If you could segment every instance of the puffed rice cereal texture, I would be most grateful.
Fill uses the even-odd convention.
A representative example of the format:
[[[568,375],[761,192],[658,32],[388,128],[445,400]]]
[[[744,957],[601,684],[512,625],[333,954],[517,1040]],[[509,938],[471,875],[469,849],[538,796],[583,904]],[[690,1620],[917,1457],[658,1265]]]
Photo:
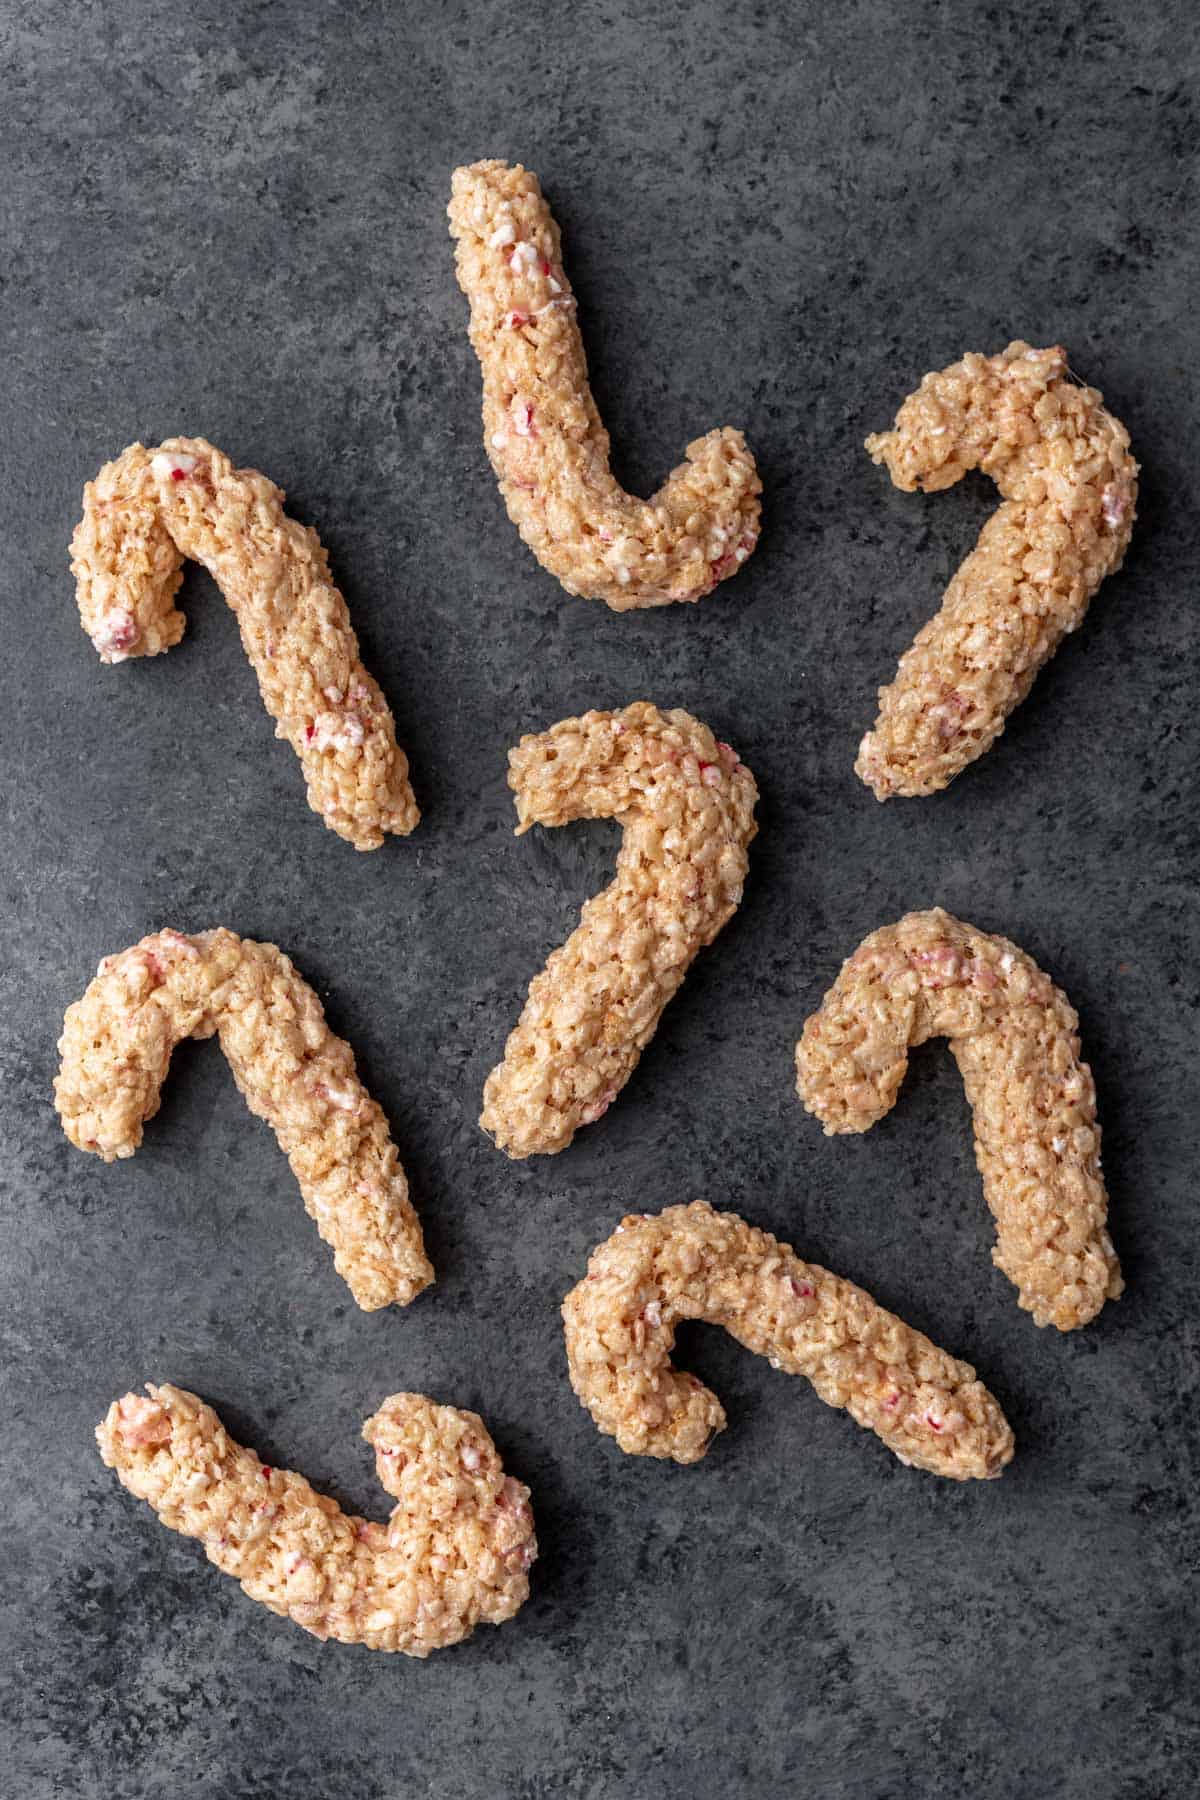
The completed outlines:
[[[603,601],[617,611],[698,600],[739,569],[756,547],[759,531],[761,482],[741,431],[716,429],[687,446],[687,457],[649,501],[640,501],[622,490],[609,470],[610,442],[592,396],[573,292],[563,266],[559,231],[534,173],[493,159],[455,170],[449,214],[459,283],[470,304],[470,338],[482,368],[484,440],[510,517],[540,562],[569,593]]]
[[[579,927],[532,981],[525,1007],[506,1045],[504,1060],[486,1079],[481,1125],[512,1158],[561,1151],[579,1128],[598,1120],[623,1087],[698,951],[712,941],[740,904],[755,825],[756,783],[734,750],[687,713],[639,702],[615,712],[593,711],[522,739],[508,760],[521,833],[535,823],[554,827],[579,818],[615,817],[624,829],[614,882],[584,906]]]
[[[1089,1066],[1081,1060],[1077,1016],[1066,997],[1032,959],[1015,945],[935,909],[911,914],[872,933],[845,964],[819,1009],[807,1022],[796,1051],[797,1088],[807,1110],[821,1120],[827,1134],[864,1132],[893,1107],[906,1069],[908,1048],[944,1035],[962,1075],[973,1118],[976,1160],[998,1232],[992,1261],[1017,1287],[1019,1304],[1040,1324],[1068,1331],[1089,1322],[1124,1286],[1107,1226],[1107,1196],[1101,1170],[1095,1087]]]
[[[973,468],[993,478],[1004,498],[948,587],[941,608],[902,657],[894,681],[879,691],[880,716],[861,742],[855,771],[879,799],[934,794],[989,748],[1065,635],[1078,629],[1100,583],[1122,564],[1135,518],[1138,470],[1124,426],[1104,408],[1101,394],[1072,378],[1062,346],[1037,350],[1018,340],[997,356],[970,354],[943,371],[927,375],[901,408],[893,430],[867,438],[865,447],[901,490],[934,492],[952,485]]]
[[[173,605],[186,557],[206,567],[233,610],[267,710],[301,761],[310,806],[337,833],[362,851],[379,847],[386,833],[408,835],[419,820],[404,753],[396,744],[394,720],[378,684],[363,666],[345,601],[330,577],[327,555],[317,535],[284,514],[284,492],[256,470],[237,468],[205,439],[174,437],[155,450],[135,443],[84,487],[83,515],[72,538],[72,566],[83,628],[107,665],[166,651],[181,639],[186,619]]]
[[[237,1580],[248,1596],[316,1637],[419,1658],[469,1637],[478,1623],[499,1625],[512,1618],[529,1595],[528,1571],[538,1552],[527,1487],[505,1475],[493,1442],[480,1417],[406,1392],[388,1397],[361,1433],[375,1451],[378,1479],[397,1503],[386,1525],[345,1513],[298,1474],[264,1465],[254,1452],[232,1441],[214,1410],[191,1393],[165,1383],[115,1401],[96,1433],[102,1459],[129,1492],[150,1505],[167,1528],[200,1541],[210,1562]]]
[[[109,1161],[131,1156],[142,1142],[143,1124],[157,1112],[172,1050],[184,1039],[217,1036],[249,1110],[269,1124],[292,1165],[308,1212],[334,1253],[335,1266],[363,1310],[410,1302],[434,1278],[385,1116],[357,1078],[353,1051],[328,1027],[318,998],[279,948],[218,929],[188,936],[168,928],[105,960],[82,998],[67,1009],[60,1045],[61,1065],[55,1084],[55,1103],[70,1142]]]
[[[1014,1437],[998,1405],[970,1366],[948,1355],[848,1281],[801,1260],[792,1249],[734,1215],[699,1201],[653,1214],[629,1215],[591,1256],[584,1280],[568,1295],[562,1307],[571,1386],[602,1432],[615,1438],[623,1452],[691,1464],[702,1458],[727,1419],[720,1402],[696,1377],[673,1368],[670,1357],[678,1324],[692,1319],[717,1324],[780,1372],[807,1377],[825,1404],[847,1410],[857,1423],[874,1432],[902,1463],[954,1480],[994,1478],[1012,1458]]]

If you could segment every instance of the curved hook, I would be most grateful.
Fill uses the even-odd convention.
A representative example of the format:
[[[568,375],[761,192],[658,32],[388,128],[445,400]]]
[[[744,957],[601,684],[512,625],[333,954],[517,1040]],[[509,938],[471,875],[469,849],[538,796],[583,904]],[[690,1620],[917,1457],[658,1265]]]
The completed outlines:
[[[761,482],[740,430],[717,429],[687,446],[687,459],[647,503],[622,491],[609,469],[609,439],[592,396],[573,294],[562,264],[559,231],[534,173],[493,159],[454,171],[449,215],[459,283],[470,304],[470,338],[482,368],[485,442],[510,517],[539,561],[570,593],[601,600],[618,611],[700,599],[740,567],[756,546],[759,530]]]
[[[665,713],[641,701],[618,712],[593,711],[522,739],[510,756],[510,784],[516,796],[520,834],[535,822],[554,827],[578,818],[616,817],[624,830],[614,883],[584,906],[579,927],[533,980],[522,1015],[506,1044],[504,1060],[486,1079],[481,1125],[513,1159],[567,1147],[579,1126],[598,1120],[626,1082],[697,952],[712,941],[740,904],[758,792],[753,777],[728,745],[716,741],[707,727],[680,709]]]
[[[804,1030],[796,1051],[797,1088],[806,1108],[823,1122],[826,1134],[864,1132],[893,1107],[906,1069],[908,1048],[944,1035],[960,1070],[973,1116],[976,1160],[998,1232],[992,1260],[1017,1287],[1019,1303],[1040,1324],[1070,1330],[1086,1323],[1124,1287],[1107,1227],[1107,1196],[1101,1172],[1094,1082],[1081,1059],[1077,1015],[1060,989],[1016,946],[935,909],[910,915],[871,934],[848,961]]]
[[[1134,522],[1138,471],[1124,426],[1103,408],[1102,395],[1072,379],[1062,347],[1038,350],[1018,341],[991,359],[973,353],[941,372],[928,375],[900,409],[894,430],[867,438],[866,447],[875,463],[886,463],[895,487],[932,493],[955,483],[969,469],[979,468],[994,479],[1004,499],[946,590],[941,609],[902,657],[895,680],[879,692],[880,716],[861,742],[855,771],[880,799],[936,793],[990,747],[1066,634],[1077,630],[1099,585],[1123,560]]]
[[[250,1111],[271,1125],[299,1183],[306,1208],[335,1254],[335,1266],[363,1310],[408,1303],[434,1279],[385,1117],[356,1076],[353,1051],[328,1028],[318,998],[276,946],[245,940],[222,928],[188,937],[170,929],[151,935],[127,951],[105,958],[83,998],[68,1008],[59,1045],[62,1058],[54,1099],[68,1139],[107,1162],[132,1155],[142,1141],[142,1124],[157,1112],[172,1050],[182,1039],[217,1036]]]
[[[626,1218],[589,1259],[587,1277],[568,1295],[562,1307],[571,1384],[601,1431],[615,1438],[623,1451],[688,1464],[698,1461],[727,1420],[720,1402],[696,1377],[676,1371],[669,1360],[679,1322],[698,1319],[718,1325],[777,1370],[806,1377],[826,1404],[847,1410],[857,1423],[874,1432],[903,1463],[957,1480],[996,1477],[1013,1456],[1013,1435],[997,1404],[969,1366],[949,1356],[850,1282],[799,1259],[789,1247],[737,1217],[699,1202]]]
[[[527,1488],[504,1473],[491,1438],[479,1416],[406,1393],[391,1395],[362,1429],[375,1451],[378,1480],[398,1501],[386,1526],[347,1514],[298,1474],[269,1467],[229,1437],[215,1412],[193,1394],[164,1383],[116,1400],[95,1433],[102,1458],[127,1490],[150,1505],[167,1528],[200,1541],[210,1562],[239,1581],[246,1595],[318,1637],[421,1658],[469,1636],[478,1623],[500,1624],[514,1616],[529,1595],[528,1571],[538,1552]]]
[[[151,451],[136,442],[85,487],[83,515],[70,546],[82,624],[106,664],[165,651],[180,640],[186,620],[173,604],[185,557],[206,567],[238,618],[242,642],[256,674],[264,704],[302,763],[310,806],[337,833],[363,851],[380,846],[385,832],[406,836],[419,821],[404,754],[396,744],[394,722],[379,686],[362,665],[345,600],[330,579],[327,556],[315,532],[298,524],[282,511],[283,493],[258,471],[235,469],[228,458],[203,439],[176,437]]]

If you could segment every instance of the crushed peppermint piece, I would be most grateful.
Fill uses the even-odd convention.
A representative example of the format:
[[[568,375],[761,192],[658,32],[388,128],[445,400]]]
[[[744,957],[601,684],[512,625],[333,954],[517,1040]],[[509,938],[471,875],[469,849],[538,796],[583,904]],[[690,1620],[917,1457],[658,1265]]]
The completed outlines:
[[[93,645],[101,654],[118,655],[127,651],[137,638],[138,628],[133,613],[126,608],[116,607],[103,614],[92,636]]]
[[[179,453],[159,452],[151,458],[150,465],[151,473],[160,480],[169,479],[179,482],[194,472],[199,462],[195,456]]]

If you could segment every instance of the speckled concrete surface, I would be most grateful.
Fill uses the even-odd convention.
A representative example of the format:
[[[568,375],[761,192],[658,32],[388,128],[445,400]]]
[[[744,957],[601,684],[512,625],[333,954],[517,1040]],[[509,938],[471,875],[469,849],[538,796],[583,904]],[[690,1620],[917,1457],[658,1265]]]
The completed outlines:
[[[685,1796],[1175,1798],[1200,1781],[1194,1677],[1197,1077],[1195,475],[1197,47],[1185,0],[1047,0],[1028,6],[527,5],[8,4],[2,6],[0,488],[5,802],[0,925],[0,1066],[3,1070],[3,1768],[11,1795],[108,1797]],[[991,754],[939,799],[878,806],[850,771],[875,695],[994,503],[986,483],[927,499],[894,493],[860,448],[925,370],[1016,336],[1062,342],[1128,425],[1145,473],[1131,557]],[[264,1454],[382,1517],[359,1422],[399,1386],[482,1411],[511,1470],[533,1486],[543,1551],[523,1614],[424,1665],[319,1644],[256,1607],[119,1490],[90,1433],[114,1394],[155,1376],[200,1390]],[[534,972],[610,867],[614,827],[512,836],[504,752],[523,729],[640,696],[690,708],[741,749],[764,793],[744,908],[689,978],[620,1103],[561,1158],[510,1166],[476,1130],[480,1091]],[[732,1427],[696,1469],[631,1462],[593,1430],[568,1389],[556,1307],[623,1210],[701,1196],[743,1211],[976,1363],[1017,1427],[1018,1459],[1000,1483],[956,1489],[901,1469],[873,1439],[713,1331],[684,1347],[727,1404]],[[934,902],[1026,946],[1076,1002],[1098,1084],[1125,1299],[1073,1338],[1036,1331],[995,1272],[960,1084],[942,1045],[919,1055],[896,1113],[861,1141],[825,1141],[791,1094],[791,1046],[842,958],[874,925]],[[102,669],[78,627],[65,555],[83,481],[131,439],[197,431],[278,481],[323,537],[410,756],[424,820],[412,839],[359,858],[306,811],[292,752],[273,740],[226,607],[192,570],[185,643],[157,662]],[[409,1312],[358,1315],[302,1210],[272,1135],[247,1115],[215,1046],[184,1048],[137,1159],[109,1169],[69,1148],[49,1104],[60,1017],[103,955],[157,926],[218,924],[283,944],[318,988],[394,1123],[440,1280]],[[747,570],[697,607],[623,618],[561,594],[507,524],[479,442],[479,385],[443,217],[452,165],[488,154],[523,159],[541,174],[559,218],[619,475],[646,493],[709,426],[743,425],[765,478],[765,538]]]

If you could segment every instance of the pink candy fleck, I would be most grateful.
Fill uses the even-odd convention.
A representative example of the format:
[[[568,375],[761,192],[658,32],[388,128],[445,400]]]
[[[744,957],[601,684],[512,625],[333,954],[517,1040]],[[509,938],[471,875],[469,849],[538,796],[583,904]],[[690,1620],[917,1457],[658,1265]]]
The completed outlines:
[[[151,459],[150,468],[153,475],[158,479],[168,478],[174,482],[182,481],[195,470],[198,461],[195,457],[185,454],[174,455],[164,452],[159,452]]]
[[[318,750],[332,749],[345,750],[360,747],[364,739],[364,728],[357,714],[350,712],[340,717],[331,713],[320,714],[305,730],[305,741],[314,744]]]
[[[510,329],[516,329],[528,325],[531,321],[531,314],[519,309],[513,309],[506,315],[505,324]]]
[[[607,1110],[616,1096],[616,1088],[610,1088],[596,1100],[592,1102],[580,1112],[580,1123],[586,1125],[596,1122]]]
[[[1122,489],[1111,483],[1103,491],[1101,499],[1104,520],[1111,527],[1117,527],[1124,519],[1128,506],[1128,498]]]
[[[312,1090],[318,1098],[327,1100],[330,1105],[341,1111],[358,1114],[362,1109],[363,1101],[360,1093],[350,1088],[345,1088],[322,1082],[317,1082]]]
[[[127,651],[138,635],[136,622],[132,613],[123,608],[112,608],[102,616],[92,638],[95,648],[102,654],[119,654]]]
[[[935,949],[911,952],[911,961],[929,973],[929,985],[935,989],[952,984],[957,981],[961,973],[961,959],[958,952],[951,946],[941,946]]]
[[[992,992],[999,984],[999,980],[990,964],[982,958],[975,958],[967,967],[974,987],[983,992]]]
[[[811,1283],[799,1280],[794,1277],[789,1277],[789,1283],[792,1294],[797,1298],[810,1298],[814,1296],[815,1290]]]
[[[936,725],[940,738],[947,739],[954,737],[960,731],[965,714],[970,711],[970,703],[956,691],[952,691],[946,695],[941,703],[930,709],[930,716]]]
[[[182,956],[195,959],[199,957],[200,953],[196,946],[183,934],[173,928],[164,928],[157,935],[160,946],[169,948]]]
[[[119,1402],[117,1431],[124,1444],[132,1448],[155,1446],[169,1441],[172,1434],[171,1420],[159,1403],[138,1395],[127,1395]]]

